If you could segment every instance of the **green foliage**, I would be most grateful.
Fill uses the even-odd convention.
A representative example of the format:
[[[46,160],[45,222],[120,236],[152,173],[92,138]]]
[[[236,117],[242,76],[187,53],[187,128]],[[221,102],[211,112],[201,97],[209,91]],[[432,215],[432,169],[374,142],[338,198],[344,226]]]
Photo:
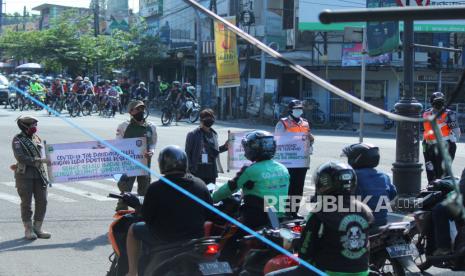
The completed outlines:
[[[92,26],[92,16],[79,16],[75,13],[68,11],[52,22],[49,29],[39,31],[19,32],[7,31],[0,38],[0,48],[4,57],[41,63],[45,66],[46,71],[53,72],[67,72],[74,75],[92,71],[99,63],[103,75],[109,75],[115,69],[140,69],[148,67],[159,59],[162,49],[158,38],[144,35],[146,28],[143,22],[133,26],[129,32],[115,31],[111,36],[103,35],[94,37]]]

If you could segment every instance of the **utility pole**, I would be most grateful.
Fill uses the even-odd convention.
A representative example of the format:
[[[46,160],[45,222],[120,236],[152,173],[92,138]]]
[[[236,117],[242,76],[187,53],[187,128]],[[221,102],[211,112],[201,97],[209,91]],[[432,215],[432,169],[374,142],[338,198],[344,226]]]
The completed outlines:
[[[26,27],[27,21],[26,19],[27,15],[27,11],[26,6],[24,6],[23,11],[23,31],[26,31]]]
[[[100,5],[99,1],[101,0],[94,0],[94,4],[93,8],[94,14],[94,34],[97,38],[100,33]],[[95,85],[98,81],[98,77],[100,74],[100,60],[98,60],[94,71],[94,75],[93,77]]]
[[[197,98],[201,98],[201,106],[204,106],[205,100],[205,98],[201,90],[202,88],[201,81],[202,77],[201,54],[202,56],[201,27],[201,19],[200,14],[198,10],[195,10],[196,22],[196,35],[197,39],[196,56],[196,93]]]
[[[0,0],[0,35],[2,34],[3,22],[3,0]]]
[[[367,28],[363,26],[362,31],[362,55],[361,76],[361,87],[360,91],[361,99],[363,102],[365,99],[365,94],[366,72],[366,64],[367,42],[367,36],[366,38]],[[363,142],[364,116],[364,109],[360,108],[359,127],[359,142],[361,143]]]
[[[421,181],[422,165],[419,161],[420,137],[419,123],[402,121],[397,123],[396,136],[396,161],[393,165],[393,182],[397,189],[400,198],[415,197],[421,189]],[[411,19],[404,19],[403,43],[404,71],[404,78],[402,96],[399,102],[395,104],[394,108],[399,115],[419,118],[421,115],[422,106],[414,97],[414,21]],[[412,0],[407,0],[407,7]]]
[[[264,113],[265,95],[265,89],[266,67],[266,56],[264,51],[261,51],[261,58],[260,85],[260,91],[261,93],[260,98],[259,117],[263,117]],[[267,23],[266,25],[267,20],[268,4],[268,0],[263,0],[264,5],[263,12],[263,21],[262,19],[263,27],[263,43],[267,45]]]

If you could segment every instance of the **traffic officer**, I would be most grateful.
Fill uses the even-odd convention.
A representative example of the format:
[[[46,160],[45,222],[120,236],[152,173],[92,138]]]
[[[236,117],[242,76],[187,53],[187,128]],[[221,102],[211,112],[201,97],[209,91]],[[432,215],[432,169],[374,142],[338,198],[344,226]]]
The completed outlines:
[[[286,132],[307,134],[311,146],[314,142],[314,138],[311,132],[310,125],[306,119],[302,118],[303,112],[303,105],[301,101],[297,100],[292,100],[288,105],[289,116],[280,119],[275,128],[275,135]],[[288,168],[288,170],[290,175],[289,198],[296,197],[290,201],[291,203],[295,202],[298,206],[291,206],[291,210],[290,214],[293,216],[296,216],[298,211],[298,207],[300,203],[300,196],[302,198],[305,181],[307,171],[309,168],[307,165],[306,167],[296,168]]]
[[[142,101],[138,100],[139,101],[131,101],[128,105],[128,111],[131,117],[131,119],[119,125],[117,129],[116,138],[119,139],[128,138],[147,137],[147,149],[144,155],[147,160],[147,166],[150,168],[151,161],[157,141],[157,134],[155,125],[146,120],[146,111],[145,113],[146,106]],[[150,174],[144,175],[131,177],[123,174],[118,183],[118,187],[121,192],[131,192],[136,178],[138,183],[137,193],[143,197],[146,193],[147,189],[150,184]],[[116,211],[121,210],[127,210],[128,206],[121,201],[119,201],[116,207]]]
[[[34,240],[38,238],[48,239],[52,235],[42,230],[42,226],[46,211],[47,203],[47,190],[48,180],[44,164],[49,162],[41,156],[42,149],[41,140],[38,135],[35,134],[37,130],[37,119],[31,116],[20,116],[17,120],[17,124],[21,132],[14,137],[12,143],[13,152],[17,163],[10,168],[14,170],[17,191],[21,201],[21,216],[25,229],[25,238],[29,240]],[[33,213],[31,208],[33,195],[35,200],[34,224],[31,220]]]
[[[437,142],[430,122],[426,121],[423,124],[424,128],[423,137],[423,151],[428,182],[442,178],[444,172],[442,166],[443,158],[439,153],[437,147]],[[460,139],[461,131],[456,120],[456,113],[446,107],[444,111],[436,120],[441,132],[442,139],[446,142],[451,159],[454,160],[456,149],[456,142]],[[445,100],[445,95],[441,92],[434,92],[430,98],[430,102],[432,107],[424,111],[423,118],[426,119],[433,115],[435,115],[444,108]]]

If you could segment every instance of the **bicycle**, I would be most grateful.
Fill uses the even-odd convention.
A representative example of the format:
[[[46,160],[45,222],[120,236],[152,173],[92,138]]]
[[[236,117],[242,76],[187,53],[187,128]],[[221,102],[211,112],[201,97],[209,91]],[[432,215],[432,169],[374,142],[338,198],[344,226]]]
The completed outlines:
[[[72,93],[68,96],[68,97],[65,102],[65,105],[67,109],[69,114],[71,117],[75,117],[79,115],[81,111],[82,108],[76,95]]]
[[[95,96],[88,94],[89,95],[85,95],[84,99],[81,104],[82,108],[82,112],[84,116],[89,116],[93,113],[96,113],[98,110],[98,106],[95,101]]]
[[[109,118],[112,117],[114,117],[116,112],[116,108],[118,107],[118,97],[116,96],[106,96],[106,97],[104,100],[103,110],[101,112],[101,116]]]
[[[174,105],[171,101],[167,100],[169,101],[165,101],[163,106],[162,108],[161,121],[163,126],[165,126],[170,125],[173,120],[176,117],[177,113]]]

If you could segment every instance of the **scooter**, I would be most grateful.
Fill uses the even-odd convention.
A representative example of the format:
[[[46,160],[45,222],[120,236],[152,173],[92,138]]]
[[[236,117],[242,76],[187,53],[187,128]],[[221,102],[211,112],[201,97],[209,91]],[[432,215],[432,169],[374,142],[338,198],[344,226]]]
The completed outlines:
[[[208,275],[232,275],[232,270],[228,262],[220,262],[217,260],[220,252],[218,244],[220,237],[205,237],[203,238],[164,244],[153,248],[145,244],[140,260],[139,267],[139,275],[149,276],[180,275],[191,275],[195,276]],[[111,265],[107,275],[126,275],[128,269],[125,243],[128,230],[131,224],[142,220],[139,214],[139,210],[141,206],[141,201],[133,194],[129,193],[125,193],[121,195],[115,194],[109,194],[109,197],[119,199],[136,210],[126,211],[118,211],[115,215],[115,221],[110,225],[109,234],[109,238],[114,252],[110,256]]]
[[[433,207],[442,202],[453,189],[452,185],[444,185],[443,181],[447,181],[448,178],[434,181],[429,186],[417,196],[417,205],[421,206],[421,210],[414,213],[414,216],[418,231],[414,237],[416,246],[420,254],[417,260],[418,267],[423,271],[428,270],[431,266],[456,270],[465,271],[465,222],[459,218],[455,220],[457,231],[455,238],[449,233],[443,233],[451,235],[453,243],[453,250],[450,255],[438,256],[433,256],[433,253],[436,249],[435,245],[432,212]]]

